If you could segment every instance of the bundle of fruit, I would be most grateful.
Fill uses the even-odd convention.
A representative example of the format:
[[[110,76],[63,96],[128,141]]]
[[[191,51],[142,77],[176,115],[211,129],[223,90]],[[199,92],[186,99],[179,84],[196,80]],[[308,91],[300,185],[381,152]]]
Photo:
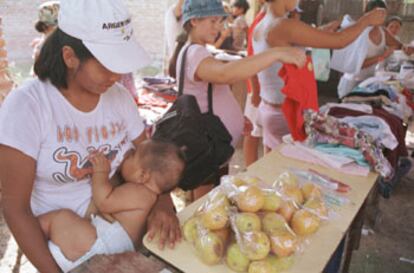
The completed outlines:
[[[257,178],[244,175],[230,176],[224,177],[220,186],[210,193],[206,202],[183,224],[183,233],[186,240],[194,245],[197,254],[202,261],[209,265],[219,264],[223,259],[228,267],[237,272],[280,272],[290,267],[293,262],[294,254],[303,251],[304,238],[317,231],[322,219],[327,219],[328,211],[324,203],[321,189],[312,183],[298,183],[297,177],[290,173],[283,173],[272,186]]]

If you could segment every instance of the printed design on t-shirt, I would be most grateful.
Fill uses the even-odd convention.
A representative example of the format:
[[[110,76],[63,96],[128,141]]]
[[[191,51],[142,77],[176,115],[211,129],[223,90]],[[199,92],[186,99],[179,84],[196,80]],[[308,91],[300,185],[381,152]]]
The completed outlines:
[[[108,160],[112,162],[116,157],[119,151],[118,149],[111,149],[111,145],[105,144],[96,149],[93,147],[88,147],[89,155],[84,158],[76,151],[68,151],[67,147],[61,147],[54,152],[53,158],[56,162],[65,164],[65,169],[64,173],[57,172],[53,174],[54,180],[61,183],[66,183],[78,181],[82,180],[92,175],[92,165],[89,159],[90,155],[95,153],[100,152],[104,154]]]
[[[104,141],[115,138],[116,136],[125,132],[126,126],[124,122],[112,122],[107,125],[99,126],[90,126],[85,129],[84,134],[86,134],[86,138],[88,143]],[[82,132],[75,126],[72,127],[68,126],[57,126],[57,141],[60,143],[68,142],[72,143],[76,143],[80,141],[81,135]]]

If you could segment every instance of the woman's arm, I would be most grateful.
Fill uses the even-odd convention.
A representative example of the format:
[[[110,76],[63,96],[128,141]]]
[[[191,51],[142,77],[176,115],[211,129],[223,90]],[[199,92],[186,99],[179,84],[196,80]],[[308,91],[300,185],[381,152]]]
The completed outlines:
[[[36,217],[32,213],[30,205],[30,200],[35,176],[36,164],[34,159],[17,150],[0,144],[0,180],[2,184],[2,200],[4,217],[11,231],[19,246],[34,266],[41,272],[61,272],[50,253],[47,245],[47,241],[41,229],[40,224]]]
[[[392,54],[394,50],[391,48],[387,48],[384,53],[370,58],[365,59],[363,64],[362,67],[362,68],[366,68],[378,63],[382,62],[383,61],[387,58]]]
[[[331,49],[343,48],[355,40],[361,33],[364,29],[370,25],[379,25],[383,24],[385,17],[385,11],[382,9],[377,9],[370,12],[361,17],[355,24],[339,32],[329,32],[320,30],[312,27],[300,21],[289,19],[285,19],[274,27],[269,33],[267,41],[272,46],[290,46],[294,45],[301,46],[319,48],[333,48]]]
[[[218,84],[230,84],[242,80],[246,80],[256,74],[260,71],[270,66],[275,62],[279,62],[292,63],[298,66],[303,66],[306,58],[303,51],[295,48],[273,48],[259,54],[245,58],[241,60],[225,63],[217,60],[212,57],[208,57],[202,61],[197,68],[195,75],[196,79],[207,82],[210,82]]]

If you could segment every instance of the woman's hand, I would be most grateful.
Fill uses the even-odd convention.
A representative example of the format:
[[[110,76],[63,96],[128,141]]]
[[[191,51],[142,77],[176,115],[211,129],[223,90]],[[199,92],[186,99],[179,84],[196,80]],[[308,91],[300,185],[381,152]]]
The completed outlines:
[[[386,10],[382,8],[377,8],[367,13],[362,17],[360,18],[363,20],[369,25],[374,26],[381,26],[384,24],[386,16]]]
[[[159,249],[163,250],[166,244],[172,249],[174,248],[176,243],[181,241],[181,231],[179,222],[175,212],[173,204],[171,198],[169,194],[165,194],[162,196],[160,196],[157,202],[148,217],[147,224],[148,240],[153,241],[157,236]]]
[[[306,62],[306,56],[304,51],[300,49],[292,47],[281,47],[279,48],[274,48],[278,54],[279,61],[285,63],[294,64],[300,68],[304,66]]]

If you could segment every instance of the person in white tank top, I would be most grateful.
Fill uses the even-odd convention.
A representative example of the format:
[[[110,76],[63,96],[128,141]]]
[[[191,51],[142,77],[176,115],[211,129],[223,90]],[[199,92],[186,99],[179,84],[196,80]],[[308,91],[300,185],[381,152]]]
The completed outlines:
[[[386,59],[393,53],[394,49],[402,49],[402,43],[381,26],[376,26],[370,31],[366,40],[360,41],[368,43],[367,53],[364,61],[362,64],[361,70],[357,73],[346,73],[342,76],[338,85],[338,95],[340,99],[351,92],[353,88],[366,79],[375,75],[375,69],[377,65],[382,63]],[[381,0],[375,0],[368,2],[365,12],[367,13],[376,8],[387,8],[386,3]]]
[[[297,6],[299,0],[267,0],[268,6],[268,10],[266,16],[255,29],[253,41],[254,52],[257,54],[267,49],[279,46],[288,47],[342,48],[352,42],[367,26],[374,25],[383,25],[386,15],[384,10],[376,10],[363,16],[355,25],[341,32],[333,32],[317,29],[297,20],[287,18],[288,13],[294,10]],[[284,95],[281,93],[284,83],[278,76],[282,63],[276,63],[258,74],[259,81],[261,88],[261,97],[262,101],[259,107],[258,122],[263,128],[263,140],[266,152],[275,148],[281,143],[281,139],[284,134],[288,133],[286,122],[280,108],[284,100]],[[338,27],[340,22],[335,22]]]

